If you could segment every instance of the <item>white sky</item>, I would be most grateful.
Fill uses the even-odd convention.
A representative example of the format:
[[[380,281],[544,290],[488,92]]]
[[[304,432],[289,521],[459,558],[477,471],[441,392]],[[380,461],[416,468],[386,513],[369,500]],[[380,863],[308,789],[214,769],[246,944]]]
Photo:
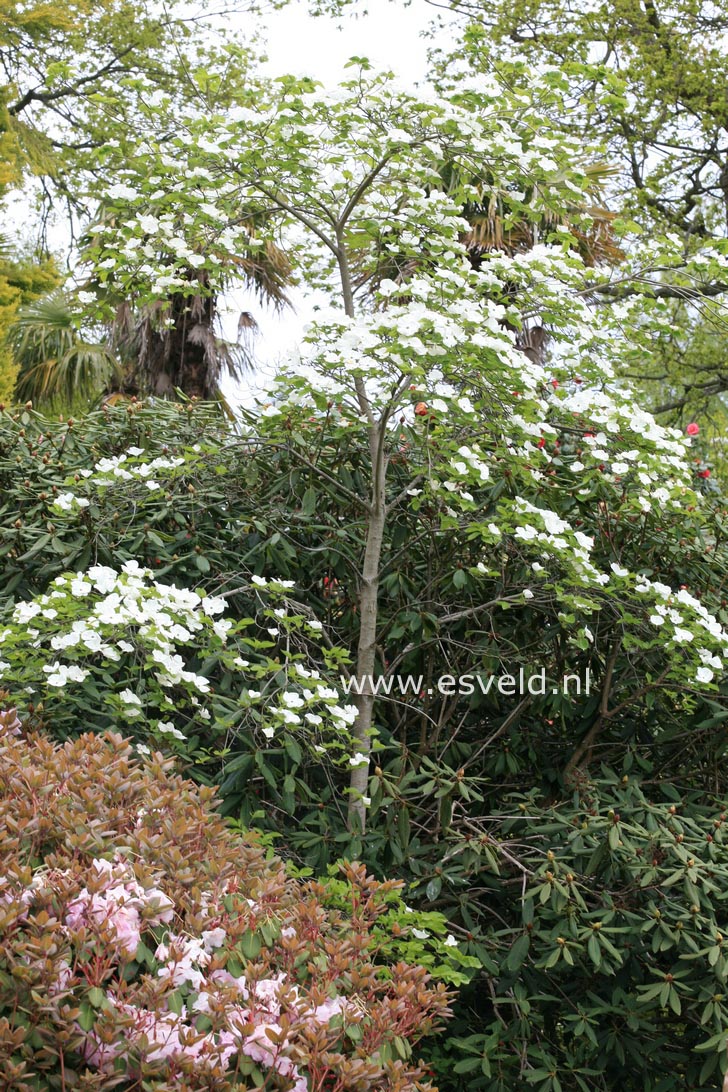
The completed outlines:
[[[435,12],[424,0],[416,0],[408,7],[385,0],[369,0],[365,14],[358,15],[353,11],[341,20],[324,17],[315,18],[309,15],[305,3],[293,3],[263,19],[267,31],[270,72],[286,71],[299,75],[309,75],[323,82],[334,82],[345,75],[344,66],[351,56],[365,56],[378,68],[390,68],[404,81],[421,80],[425,71],[427,43],[419,36],[432,20]]]
[[[268,59],[266,70],[271,74],[307,75],[327,85],[333,85],[347,76],[345,65],[352,56],[367,57],[378,70],[393,70],[401,82],[414,84],[425,77],[428,42],[421,34],[433,20],[436,11],[423,0],[415,0],[409,8],[387,0],[370,0],[365,13],[356,17],[352,14],[340,20],[308,15],[307,3],[292,3],[263,20]],[[224,384],[226,396],[234,403],[264,397],[273,375],[277,361],[298,343],[302,329],[313,316],[314,296],[292,295],[295,311],[288,310],[281,316],[261,307],[257,300],[243,291],[227,293],[227,336],[234,336],[240,311],[250,311],[259,323],[260,331],[255,343],[256,373],[242,390],[229,382]]]

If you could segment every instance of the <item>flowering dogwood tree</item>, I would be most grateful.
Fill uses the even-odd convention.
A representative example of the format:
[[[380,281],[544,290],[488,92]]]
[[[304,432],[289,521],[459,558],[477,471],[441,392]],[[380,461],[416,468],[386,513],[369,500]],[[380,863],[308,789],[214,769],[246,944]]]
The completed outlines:
[[[608,564],[593,560],[594,537],[579,529],[582,513],[595,504],[617,504],[622,520],[640,527],[658,507],[668,513],[701,508],[685,436],[658,426],[614,375],[670,319],[657,302],[629,296],[595,324],[588,297],[603,274],[582,264],[568,225],[555,214],[588,189],[584,151],[539,133],[538,110],[564,92],[558,75],[549,74],[526,93],[454,78],[437,96],[413,95],[362,65],[335,95],[325,95],[308,82],[289,78],[251,85],[249,98],[222,116],[181,118],[172,131],[162,109],[157,117],[157,136],[145,138],[121,171],[110,218],[88,256],[102,285],[144,303],[169,290],[184,291],[190,266],[204,272],[211,285],[229,269],[250,217],[264,217],[271,238],[284,245],[305,283],[331,292],[332,308],[312,326],[255,424],[259,436],[272,445],[289,442],[313,477],[333,481],[329,458],[343,436],[359,438],[365,455],[356,482],[338,486],[362,521],[363,539],[356,594],[360,628],[354,670],[363,685],[357,699],[350,809],[351,824],[364,827],[374,715],[374,676],[384,668],[378,653],[378,609],[386,527],[396,511],[436,503],[442,528],[464,526],[483,551],[471,574],[487,583],[499,572],[497,557],[512,543],[531,558],[531,576],[513,593],[517,599],[554,603],[568,643],[584,649],[594,640],[593,621],[606,604],[621,616],[623,648],[662,650],[660,665],[647,685],[713,687],[727,638],[720,622],[686,590],[673,589],[613,556]],[[488,252],[475,264],[461,241],[467,228],[461,209],[472,200],[488,200],[507,218],[542,226],[542,241],[524,253]],[[609,713],[614,680],[607,651],[602,666],[603,712],[574,753],[571,768],[579,767]],[[548,353],[524,352],[533,328],[549,332]],[[557,487],[571,497],[571,518],[554,504]],[[477,492],[487,494],[493,518],[481,520]],[[410,477],[390,473],[397,459],[411,466]],[[588,215],[570,212],[571,222],[588,223]],[[577,441],[568,453],[562,437]]]

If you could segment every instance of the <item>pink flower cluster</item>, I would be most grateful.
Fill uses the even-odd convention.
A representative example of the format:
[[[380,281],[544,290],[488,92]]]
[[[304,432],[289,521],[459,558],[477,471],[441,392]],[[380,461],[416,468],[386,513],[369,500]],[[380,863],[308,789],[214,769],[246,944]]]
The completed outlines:
[[[285,1012],[285,1027],[301,1019],[321,1024],[349,1010],[347,999],[337,996],[314,1006],[282,972],[273,977],[248,982],[244,974],[237,977],[222,969],[208,970],[215,952],[223,948],[228,937],[223,926],[212,924],[197,936],[169,933],[164,943],[157,944],[158,978],[173,988],[187,987],[191,1004],[178,1013],[135,1005],[117,995],[113,979],[106,986],[106,1003],[127,1021],[124,1041],[105,1042],[94,1030],[87,1033],[83,1052],[87,1064],[103,1072],[113,1074],[115,1059],[132,1044],[140,1049],[147,1062],[181,1059],[227,1067],[234,1056],[243,1055],[292,1081],[291,1092],[307,1092],[307,1081],[289,1055],[291,1045],[280,1019]],[[174,903],[159,887],[142,887],[127,860],[117,854],[113,861],[94,859],[86,886],[68,903],[63,922],[71,939],[83,930],[86,946],[90,935],[102,933],[105,944],[110,941],[112,959],[133,960],[145,928],[171,923],[174,917]],[[67,870],[38,872],[29,886],[18,892],[4,891],[0,897],[0,905],[16,905],[18,920],[24,920],[37,893],[70,875]],[[64,959],[60,978],[52,993],[63,992],[72,980],[72,970]],[[214,1017],[219,1029],[200,1033],[195,1026],[200,1015]],[[293,930],[284,927],[283,934],[289,937]],[[214,911],[214,898],[207,909]],[[248,900],[253,912],[257,905]]]
[[[190,985],[197,992],[189,1011],[184,1005],[179,1013],[153,1011],[122,1002],[109,993],[108,1000],[117,1011],[131,1019],[125,1039],[140,1048],[148,1062],[185,1058],[227,1067],[234,1056],[241,1054],[293,1081],[291,1092],[307,1092],[307,1081],[287,1053],[291,1045],[279,1020],[285,1010],[287,1026],[300,1017],[322,1024],[346,1010],[347,1000],[338,996],[311,1008],[301,999],[298,989],[287,982],[283,972],[272,978],[247,982],[244,975],[236,977],[221,969],[205,973],[214,951],[224,945],[226,934],[222,927],[202,931],[199,937],[170,935],[165,943],[158,945],[155,956],[164,962],[157,975],[176,987]],[[112,1072],[115,1058],[122,1044],[104,1044],[93,1032],[88,1035],[85,1054],[88,1063],[105,1072]],[[194,1027],[198,1014],[214,1016],[225,1025],[218,1030],[201,1033]]]
[[[244,975],[236,977],[221,969],[208,970],[216,951],[223,948],[228,935],[223,927],[214,925],[196,936],[171,934],[156,947],[155,958],[162,963],[157,972],[158,979],[174,988],[187,987],[191,1004],[176,1012],[146,1008],[121,999],[109,982],[106,991],[107,1003],[128,1021],[124,1042],[104,1042],[93,1030],[87,1034],[84,1053],[88,1065],[112,1074],[116,1057],[131,1044],[139,1048],[147,1062],[184,1059],[227,1067],[234,1056],[243,1055],[292,1081],[292,1092],[307,1092],[307,1081],[287,1052],[291,1048],[280,1019],[284,1011],[286,1028],[300,1018],[322,1024],[346,1010],[347,1001],[339,996],[314,1006],[302,998],[297,987],[287,982],[284,972],[270,978],[247,982]],[[172,901],[157,887],[143,888],[126,860],[118,856],[112,861],[94,860],[92,881],[68,905],[64,923],[72,934],[82,930],[103,931],[113,937],[117,958],[133,959],[145,927],[171,922],[175,913]],[[218,1029],[200,1033],[195,1026],[199,1015],[215,1017]]]
[[[94,860],[93,865],[98,882],[92,883],[93,891],[86,887],[68,906],[64,924],[73,932],[90,927],[106,926],[115,938],[119,954],[132,960],[140,942],[143,925],[152,926],[170,922],[174,914],[173,902],[158,888],[142,888],[127,861],[117,856],[112,863],[103,859]]]
[[[213,1064],[226,1069],[234,1055],[241,1054],[294,1081],[290,1092],[307,1092],[307,1082],[293,1061],[284,1052],[288,1046],[281,1026],[274,1023],[258,1024],[249,1032],[250,1019],[248,1011],[238,1007],[229,1008],[227,1014],[228,1027],[218,1032],[197,1033],[185,1009],[179,1014],[152,1011],[119,1003],[115,1008],[132,1019],[126,1034],[127,1042],[139,1047],[148,1063],[185,1058],[194,1062]],[[105,1044],[93,1032],[88,1035],[85,1053],[87,1063],[102,1072],[113,1073],[115,1056],[122,1051],[122,1043]],[[275,1035],[276,1043],[271,1040],[269,1033]]]

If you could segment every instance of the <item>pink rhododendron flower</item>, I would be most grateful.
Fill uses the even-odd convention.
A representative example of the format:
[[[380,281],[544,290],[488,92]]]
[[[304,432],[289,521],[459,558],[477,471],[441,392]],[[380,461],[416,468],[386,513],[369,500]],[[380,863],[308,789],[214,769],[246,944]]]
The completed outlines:
[[[205,951],[210,953],[215,949],[221,948],[226,939],[227,935],[225,929],[219,927],[212,929],[203,931],[201,937]]]
[[[89,1032],[81,1048],[84,1059],[90,1067],[102,1073],[112,1073],[114,1069],[114,1060],[123,1049],[124,1043],[105,1043],[93,1032]]]
[[[327,1023],[331,1018],[344,1012],[347,1007],[347,1002],[344,998],[336,997],[326,1001],[314,1009],[311,1014],[314,1019],[322,1023]]]
[[[206,1037],[202,1037],[196,1041],[189,1041],[189,1026],[181,1014],[151,1012],[147,1010],[137,1010],[134,1028],[130,1030],[129,1037],[142,1047],[147,1062],[161,1061],[181,1054],[196,1059],[202,1054]],[[181,1035],[188,1039],[187,1043],[181,1041]]]
[[[281,1076],[288,1077],[294,1080],[294,1089],[306,1091],[307,1087],[306,1081],[291,1058],[281,1052],[283,1044],[275,1046],[267,1034],[268,1031],[277,1036],[282,1034],[282,1028],[276,1024],[262,1024],[257,1026],[252,1034],[244,1038],[240,1048],[244,1055],[278,1072]]]
[[[281,1007],[278,995],[285,981],[286,975],[282,972],[274,978],[264,979],[251,984],[250,994],[251,1000],[270,1014],[276,1016],[280,1015]]]
[[[10,735],[19,735],[22,728],[22,724],[17,714],[16,708],[9,709],[0,711],[0,731]]]
[[[68,905],[65,921],[67,928],[74,930],[104,926],[113,931],[120,953],[132,959],[141,940],[141,932],[145,924],[152,926],[170,921],[174,912],[172,901],[158,888],[144,889],[138,882],[129,864],[121,858],[116,858],[113,863],[103,859],[94,860],[93,866],[102,888],[92,892],[86,887]]]
[[[169,978],[176,987],[189,981],[195,989],[199,989],[205,980],[205,975],[201,969],[209,964],[211,958],[202,938],[184,937],[169,935],[168,944],[160,944],[156,951],[156,958],[164,960],[166,965],[158,969],[158,976],[164,979]]]

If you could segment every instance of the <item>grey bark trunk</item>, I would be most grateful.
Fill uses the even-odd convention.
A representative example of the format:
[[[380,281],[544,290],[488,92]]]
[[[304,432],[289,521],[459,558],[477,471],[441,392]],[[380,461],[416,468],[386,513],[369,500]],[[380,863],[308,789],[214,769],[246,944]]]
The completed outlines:
[[[355,751],[366,758],[366,763],[351,769],[348,820],[350,830],[365,831],[367,806],[364,801],[369,779],[369,763],[375,694],[372,683],[375,667],[378,624],[378,597],[381,556],[386,520],[386,462],[384,443],[386,421],[375,422],[363,380],[357,379],[356,387],[360,410],[369,419],[369,442],[371,465],[370,510],[366,522],[365,549],[359,597],[359,635],[355,671],[362,689],[355,701],[358,712],[352,731]],[[354,299],[350,272],[342,238],[337,234],[338,251],[337,255],[345,312],[350,317],[354,317]]]
[[[356,667],[356,673],[362,689],[356,700],[358,715],[353,727],[353,734],[357,752],[367,757],[367,763],[352,769],[350,779],[349,825],[351,829],[366,830],[366,806],[363,800],[368,785],[369,763],[375,694],[372,685],[375,667],[378,625],[378,597],[380,566],[386,519],[385,496],[386,465],[383,453],[383,423],[370,431],[373,476],[370,513],[367,520],[366,541],[359,602],[360,622]]]

